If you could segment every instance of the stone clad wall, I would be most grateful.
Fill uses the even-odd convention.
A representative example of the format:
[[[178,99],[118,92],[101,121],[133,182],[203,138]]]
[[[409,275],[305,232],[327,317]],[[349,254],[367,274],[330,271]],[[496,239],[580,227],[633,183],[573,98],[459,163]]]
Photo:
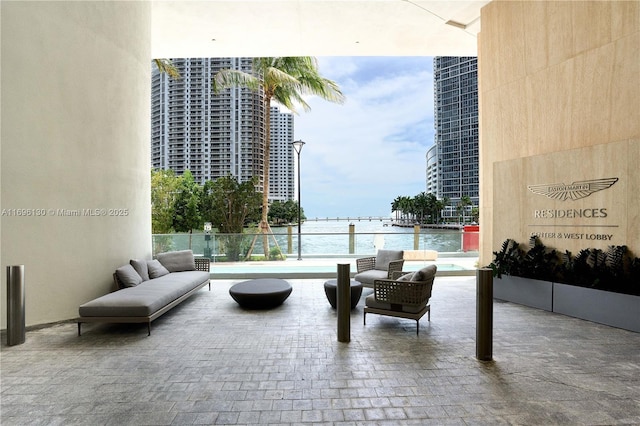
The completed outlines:
[[[512,238],[525,243],[533,232],[540,235],[546,245],[575,252],[588,247],[604,248],[612,244],[625,244],[640,256],[640,71],[640,2],[498,2],[494,1],[482,9],[482,31],[479,37],[479,56],[481,203],[481,265],[488,264],[504,239]],[[584,187],[563,187],[558,185],[617,177],[614,185],[578,199],[577,191],[592,192]],[[534,185],[548,186],[556,198],[541,194],[545,189]],[[560,193],[567,191],[574,195],[562,201]],[[590,189],[604,185],[593,181]]]

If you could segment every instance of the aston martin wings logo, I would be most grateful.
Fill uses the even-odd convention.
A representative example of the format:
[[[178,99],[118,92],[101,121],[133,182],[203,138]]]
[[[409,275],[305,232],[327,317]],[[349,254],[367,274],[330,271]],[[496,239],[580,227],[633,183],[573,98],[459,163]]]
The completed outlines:
[[[619,180],[618,178],[605,178],[601,179],[574,182],[568,185],[563,183],[534,185],[528,185],[528,189],[533,193],[546,196],[546,197],[563,201],[570,199],[574,201],[580,199],[587,197],[596,192],[609,188]]]

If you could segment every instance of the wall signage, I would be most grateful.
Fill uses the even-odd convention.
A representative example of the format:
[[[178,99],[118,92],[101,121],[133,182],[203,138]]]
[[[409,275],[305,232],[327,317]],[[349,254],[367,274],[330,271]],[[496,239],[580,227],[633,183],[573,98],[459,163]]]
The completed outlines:
[[[549,198],[565,201],[570,198],[573,201],[587,197],[596,192],[609,188],[619,180],[618,178],[604,178],[602,179],[590,180],[574,182],[568,185],[563,183],[534,185],[528,185],[528,189],[535,194],[543,195]]]
[[[590,221],[608,218],[607,208],[600,206],[582,209],[569,208],[539,209],[533,211],[533,220],[556,219],[571,219],[571,224],[532,224],[528,226],[539,227],[551,227],[555,229],[530,233],[541,238],[556,239],[579,240],[611,241],[615,234],[586,232],[584,228],[617,228],[617,225],[597,224],[581,222],[581,219]],[[532,193],[560,201],[570,200],[574,201],[588,197],[594,193],[607,189],[616,183],[620,178],[614,177],[591,180],[579,181],[568,184],[561,183],[549,184],[528,185],[527,187]]]

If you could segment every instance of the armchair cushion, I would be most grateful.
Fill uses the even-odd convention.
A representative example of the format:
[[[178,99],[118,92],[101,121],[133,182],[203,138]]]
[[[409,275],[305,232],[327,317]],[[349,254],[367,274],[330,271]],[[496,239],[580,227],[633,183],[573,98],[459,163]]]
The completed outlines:
[[[426,281],[436,276],[437,268],[435,265],[429,265],[419,270],[414,272],[410,280],[409,281],[419,282]]]
[[[413,314],[418,313],[423,310],[426,305],[427,301],[420,305],[394,304],[390,303],[376,300],[374,293],[366,297],[366,307],[370,308],[386,310],[391,311],[395,311],[411,313]]]
[[[398,260],[403,260],[403,250],[378,250],[376,257],[375,265],[375,269],[387,271],[389,267],[390,262]]]

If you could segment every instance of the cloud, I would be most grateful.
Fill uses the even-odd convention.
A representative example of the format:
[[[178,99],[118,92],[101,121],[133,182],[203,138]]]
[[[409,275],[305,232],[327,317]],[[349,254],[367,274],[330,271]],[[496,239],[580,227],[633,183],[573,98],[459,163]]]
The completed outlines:
[[[309,98],[310,112],[302,112],[294,118],[295,138],[307,142],[301,155],[302,205],[308,217],[385,216],[390,215],[390,205],[394,198],[401,195],[413,196],[425,190],[426,151],[434,143],[432,58],[423,57],[322,57],[318,59],[321,74],[337,82],[346,97],[344,105],[333,104],[316,97]]]

